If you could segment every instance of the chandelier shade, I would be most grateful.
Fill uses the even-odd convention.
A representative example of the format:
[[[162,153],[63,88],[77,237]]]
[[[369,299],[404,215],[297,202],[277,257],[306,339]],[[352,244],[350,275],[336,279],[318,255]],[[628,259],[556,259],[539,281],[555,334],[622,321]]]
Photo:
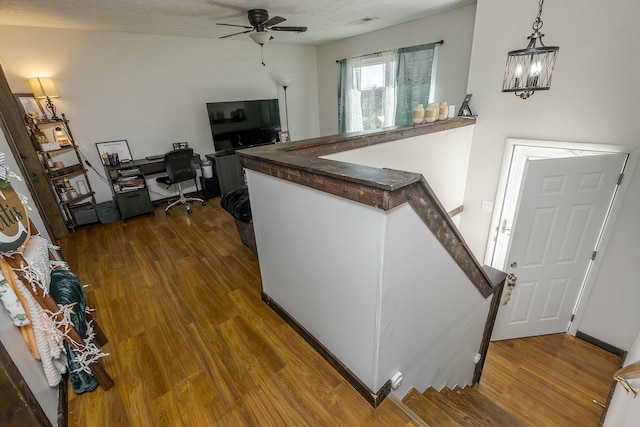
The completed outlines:
[[[512,92],[524,99],[528,98],[536,91],[549,89],[551,85],[552,76],[555,65],[559,47],[555,46],[545,46],[542,40],[543,35],[540,31],[543,24],[541,19],[542,7],[544,0],[540,0],[539,7],[539,13],[532,27],[534,31],[528,38],[530,42],[526,48],[508,52],[508,54],[502,88],[502,92]]]

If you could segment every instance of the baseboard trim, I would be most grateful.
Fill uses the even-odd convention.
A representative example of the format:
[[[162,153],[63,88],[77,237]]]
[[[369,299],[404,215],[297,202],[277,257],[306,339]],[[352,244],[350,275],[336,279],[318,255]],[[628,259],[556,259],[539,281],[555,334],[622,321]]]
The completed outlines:
[[[626,351],[619,348],[589,335],[584,333],[580,331],[577,331],[575,336],[580,339],[612,353],[621,357],[624,359],[626,356]]]
[[[623,366],[628,352],[617,347],[591,336],[580,331],[577,331],[575,336],[580,339],[604,350],[621,357],[620,367]],[[603,426],[615,389],[618,383],[613,379],[612,382],[606,403],[599,422],[599,426]]]
[[[58,387],[58,414],[57,412],[58,427],[64,427],[68,426],[68,394],[69,374],[68,372],[63,375],[62,380]]]
[[[391,388],[391,381],[389,380],[375,393],[367,386],[334,355],[308,331],[299,323],[283,308],[264,292],[261,292],[262,300],[288,324],[304,339],[327,361],[334,367],[338,373],[353,386],[356,391],[360,394],[375,408],[390,394]]]

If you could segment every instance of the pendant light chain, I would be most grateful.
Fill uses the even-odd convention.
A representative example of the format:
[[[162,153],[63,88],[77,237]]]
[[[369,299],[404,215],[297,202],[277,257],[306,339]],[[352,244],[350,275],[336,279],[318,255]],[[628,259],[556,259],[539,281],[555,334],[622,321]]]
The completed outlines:
[[[537,33],[541,29],[543,25],[543,21],[541,19],[542,10],[543,6],[544,0],[540,0],[539,3],[539,12],[532,26],[533,30]]]

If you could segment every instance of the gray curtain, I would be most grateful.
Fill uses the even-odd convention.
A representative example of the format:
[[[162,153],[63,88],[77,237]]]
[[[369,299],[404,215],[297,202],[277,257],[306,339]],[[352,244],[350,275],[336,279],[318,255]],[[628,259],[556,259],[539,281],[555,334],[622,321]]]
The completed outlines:
[[[347,109],[346,107],[347,99],[347,92],[348,83],[347,79],[350,77],[347,74],[347,59],[343,59],[338,62],[339,69],[338,84],[338,133],[342,134],[346,133],[346,117],[345,117]]]
[[[418,103],[422,103],[425,107],[429,101],[430,88],[431,84],[436,43],[432,43],[404,48],[398,49],[398,65],[395,126],[406,126],[412,124],[412,110]]]
[[[361,81],[361,70],[362,62],[361,58],[350,58],[348,59],[339,61],[339,71],[338,96],[338,114],[339,124],[338,122],[339,133],[343,134],[362,130],[362,126],[363,122],[362,117],[361,89],[360,85]]]

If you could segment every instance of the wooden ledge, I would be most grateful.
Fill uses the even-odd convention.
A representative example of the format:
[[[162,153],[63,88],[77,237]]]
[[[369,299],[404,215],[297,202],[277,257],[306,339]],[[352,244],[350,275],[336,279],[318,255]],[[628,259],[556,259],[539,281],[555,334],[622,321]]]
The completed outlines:
[[[474,117],[457,117],[446,121],[400,128],[390,128],[380,131],[360,132],[342,135],[336,135],[283,144],[274,144],[241,150],[237,151],[241,160],[243,167],[323,191],[388,211],[407,200],[392,194],[420,181],[422,176],[418,173],[389,169],[383,169],[320,158],[323,156],[344,151],[457,128],[476,124]]]
[[[492,282],[474,256],[448,214],[422,175],[418,173],[360,165],[321,158],[326,155],[422,135],[454,129],[475,124],[475,117],[458,117],[445,121],[401,128],[391,128],[375,132],[363,132],[325,137],[290,143],[261,146],[238,151],[242,167],[387,211],[408,202],[485,298],[495,292]]]

